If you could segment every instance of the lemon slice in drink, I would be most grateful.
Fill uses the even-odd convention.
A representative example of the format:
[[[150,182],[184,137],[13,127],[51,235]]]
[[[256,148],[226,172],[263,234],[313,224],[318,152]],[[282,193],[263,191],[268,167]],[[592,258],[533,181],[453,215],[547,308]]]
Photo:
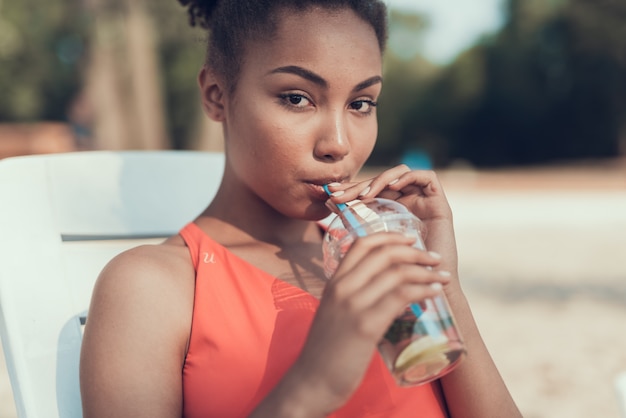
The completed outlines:
[[[444,353],[447,347],[448,338],[442,335],[435,338],[429,336],[425,336],[409,344],[400,354],[394,363],[394,367],[397,372],[402,372],[414,365],[424,360],[429,362],[433,360],[437,363],[447,363],[440,366],[445,367],[449,361]]]

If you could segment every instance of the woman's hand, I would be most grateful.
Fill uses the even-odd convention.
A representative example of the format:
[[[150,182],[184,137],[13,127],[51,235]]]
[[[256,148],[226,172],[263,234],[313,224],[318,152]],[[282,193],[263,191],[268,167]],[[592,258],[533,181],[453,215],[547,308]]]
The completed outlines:
[[[411,247],[414,239],[398,233],[384,232],[357,239],[342,260],[335,273],[326,286],[302,353],[276,390],[266,401],[271,401],[271,396],[282,397],[287,396],[286,390],[297,385],[306,387],[309,412],[316,411],[312,416],[323,416],[345,404],[359,385],[371,361],[377,345],[394,319],[407,305],[436,295],[449,280],[449,274],[434,271],[440,260],[438,255]],[[296,393],[287,392],[291,399],[299,397]]]
[[[328,186],[332,193],[331,200],[336,203],[346,202],[354,199],[368,197],[379,197],[399,201],[424,222],[441,219],[451,219],[452,214],[441,185],[434,171],[410,170],[406,165],[400,165],[385,171],[373,178],[359,182],[338,184],[334,183]]]
[[[336,182],[328,186],[332,194],[330,200],[335,203],[343,203],[356,199],[371,197],[379,197],[397,201],[405,206],[423,222],[426,230],[425,244],[428,249],[438,252],[444,258],[440,267],[455,274],[457,267],[457,259],[456,244],[454,236],[452,212],[442,187],[437,176],[434,171],[411,170],[405,165],[400,165],[385,171],[373,178],[358,182],[340,184]]]

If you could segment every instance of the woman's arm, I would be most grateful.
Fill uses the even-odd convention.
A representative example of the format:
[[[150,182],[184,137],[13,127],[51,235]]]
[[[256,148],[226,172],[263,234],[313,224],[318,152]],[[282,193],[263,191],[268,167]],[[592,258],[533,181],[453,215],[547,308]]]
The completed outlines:
[[[455,417],[498,418],[503,417],[512,418],[522,416],[511,396],[481,336],[466,298],[461,288],[456,266],[456,248],[452,226],[452,222],[441,222],[429,224],[430,236],[428,247],[445,255],[442,259],[442,268],[448,269],[452,274],[450,283],[444,287],[444,290],[467,350],[467,356],[451,373],[440,379],[451,416]]]
[[[475,417],[494,418],[505,417],[509,418],[522,417],[484,343],[474,320],[468,303],[461,291],[456,294],[446,292],[450,304],[465,344],[468,354],[458,367],[449,374],[440,379],[445,395],[449,410],[452,417]]]
[[[85,418],[123,417],[178,418],[182,415],[182,368],[191,321],[193,297],[193,270],[172,246],[161,245],[138,247],[118,256],[105,267],[98,279],[93,293],[82,345],[80,368],[80,383],[83,408]]]

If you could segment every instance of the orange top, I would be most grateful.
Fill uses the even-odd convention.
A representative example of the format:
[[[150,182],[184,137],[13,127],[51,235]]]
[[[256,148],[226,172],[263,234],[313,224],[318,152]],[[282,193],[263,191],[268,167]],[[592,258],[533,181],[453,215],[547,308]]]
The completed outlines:
[[[179,232],[188,246],[196,272],[195,295],[189,346],[183,369],[184,418],[231,417],[246,417],[271,390],[295,361],[303,346],[319,302],[315,297],[300,289],[272,276],[238,257],[206,235],[197,225],[190,223]],[[437,383],[407,388],[398,387],[377,352],[361,385],[346,405],[329,416],[334,418],[415,417],[425,418],[446,417],[446,407]]]

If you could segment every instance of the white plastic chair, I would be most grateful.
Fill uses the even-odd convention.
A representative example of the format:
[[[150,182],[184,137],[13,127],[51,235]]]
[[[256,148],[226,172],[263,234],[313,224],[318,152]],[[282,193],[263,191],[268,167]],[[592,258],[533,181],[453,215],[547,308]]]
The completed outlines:
[[[105,263],[122,250],[147,242],[156,242],[174,233],[203,210],[217,190],[224,166],[223,154],[186,151],[158,151],[112,152],[90,152],[9,158],[0,161],[0,332],[18,416],[22,418],[82,417],[78,377],[79,355],[82,331],[94,281]]]

